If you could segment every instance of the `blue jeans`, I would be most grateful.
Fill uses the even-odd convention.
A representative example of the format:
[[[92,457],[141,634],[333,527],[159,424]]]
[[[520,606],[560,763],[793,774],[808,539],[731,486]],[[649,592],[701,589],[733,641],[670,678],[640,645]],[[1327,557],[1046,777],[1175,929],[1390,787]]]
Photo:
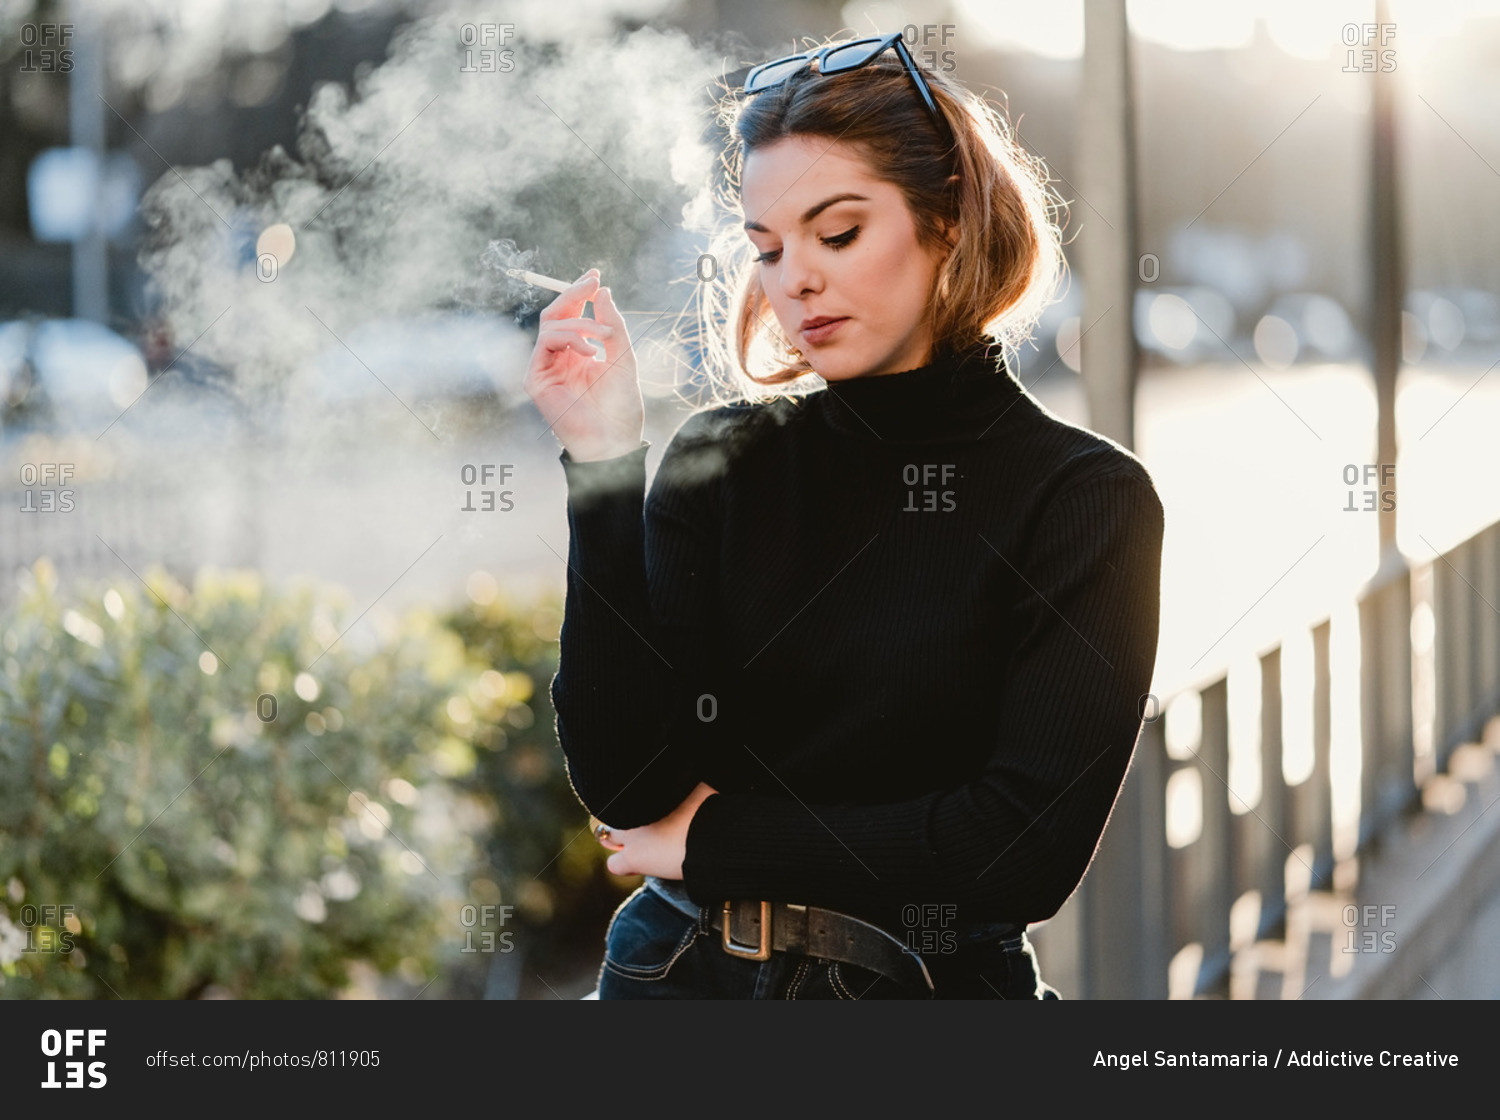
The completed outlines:
[[[702,908],[694,918],[650,887],[642,886],[617,908],[606,933],[606,950],[599,974],[598,999],[921,999],[927,995],[873,971],[840,962],[779,952],[763,963],[733,956],[723,950],[720,933],[711,928],[712,912]],[[1035,953],[1023,931],[1012,936],[959,946],[946,953],[922,954],[935,985],[934,999],[1058,999],[1058,993],[1039,978]]]

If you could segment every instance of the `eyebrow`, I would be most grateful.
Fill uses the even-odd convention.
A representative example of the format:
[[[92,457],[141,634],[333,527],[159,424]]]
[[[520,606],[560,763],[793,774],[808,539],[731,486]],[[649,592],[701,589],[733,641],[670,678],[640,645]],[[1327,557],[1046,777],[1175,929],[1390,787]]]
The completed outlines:
[[[830,197],[814,205],[804,212],[800,219],[800,223],[805,225],[819,215],[822,211],[835,204],[844,201],[869,201],[868,197],[850,192],[844,192]],[[766,233],[770,232],[765,226],[754,220],[747,220],[744,224],[745,229]]]

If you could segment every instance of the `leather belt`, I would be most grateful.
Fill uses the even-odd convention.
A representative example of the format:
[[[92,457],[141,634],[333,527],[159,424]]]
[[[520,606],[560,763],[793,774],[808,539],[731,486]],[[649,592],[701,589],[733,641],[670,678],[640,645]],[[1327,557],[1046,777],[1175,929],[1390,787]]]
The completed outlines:
[[[786,951],[854,965],[874,972],[931,995],[935,987],[923,960],[902,942],[878,926],[844,913],[813,906],[765,901],[727,902],[713,915],[711,927],[722,932],[725,952],[749,960],[769,960],[772,951]]]

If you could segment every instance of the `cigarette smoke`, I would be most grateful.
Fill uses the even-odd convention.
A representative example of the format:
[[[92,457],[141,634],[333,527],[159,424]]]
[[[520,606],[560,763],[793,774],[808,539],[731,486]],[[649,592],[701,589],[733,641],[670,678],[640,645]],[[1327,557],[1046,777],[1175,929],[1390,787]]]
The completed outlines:
[[[97,446],[135,455],[134,473],[170,477],[179,490],[156,505],[194,508],[193,523],[216,526],[213,560],[257,567],[273,578],[299,572],[334,580],[382,608],[451,595],[484,571],[505,571],[507,583],[555,585],[565,566],[564,494],[557,445],[521,388],[534,343],[521,324],[555,296],[504,275],[515,266],[570,280],[597,266],[628,318],[644,393],[667,398],[691,375],[672,329],[692,302],[696,259],[709,242],[718,151],[711,108],[723,74],[748,60],[744,44],[639,25],[659,4],[555,4],[533,1],[500,6],[462,3],[425,12],[396,32],[384,61],[359,72],[352,88],[329,82],[312,90],[292,152],[277,146],[240,171],[227,159],[163,172],[143,195],[140,260],[177,364]],[[233,439],[210,435],[201,406],[170,383],[192,367],[208,367],[240,406]],[[244,6],[181,1],[185,37],[220,19],[219,39],[231,43]],[[505,403],[499,416],[470,407],[476,380]],[[508,481],[486,486],[466,482],[485,463]],[[141,18],[133,8],[118,8],[125,27]],[[183,544],[177,553],[201,559],[205,548]],[[488,499],[512,512],[477,514]],[[181,54],[169,41],[161,58]]]
[[[193,355],[228,369],[242,399],[263,402],[284,392],[293,411],[318,375],[357,362],[380,374],[381,355],[359,351],[360,326],[448,312],[488,317],[492,324],[533,314],[554,295],[504,276],[506,267],[525,267],[569,280],[596,266],[625,307],[658,311],[686,303],[670,282],[692,276],[694,231],[707,229],[714,152],[706,135],[708,91],[725,68],[724,58],[671,29],[610,30],[626,10],[598,4],[592,12],[534,2],[504,7],[459,5],[399,29],[385,62],[359,77],[352,91],[332,82],[318,87],[310,98],[293,155],[278,146],[241,175],[226,161],[164,173],[145,195],[141,208],[150,231],[140,259],[179,348],[194,339]],[[502,395],[516,398],[530,345],[502,347],[487,367]],[[431,362],[462,357],[438,352]]]

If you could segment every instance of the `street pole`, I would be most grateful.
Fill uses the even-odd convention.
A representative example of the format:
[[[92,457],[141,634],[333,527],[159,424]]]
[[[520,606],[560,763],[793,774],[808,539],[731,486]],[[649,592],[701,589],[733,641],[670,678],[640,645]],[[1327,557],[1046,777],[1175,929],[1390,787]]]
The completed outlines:
[[[103,100],[104,61],[97,29],[98,12],[86,11],[83,5],[75,4],[68,8],[74,19],[71,32],[73,63],[69,84],[69,109],[70,143],[75,147],[89,150],[95,156],[94,196],[89,227],[72,244],[73,315],[77,318],[109,323],[108,246],[102,227],[102,196],[105,168],[106,144],[105,127],[107,110]]]

